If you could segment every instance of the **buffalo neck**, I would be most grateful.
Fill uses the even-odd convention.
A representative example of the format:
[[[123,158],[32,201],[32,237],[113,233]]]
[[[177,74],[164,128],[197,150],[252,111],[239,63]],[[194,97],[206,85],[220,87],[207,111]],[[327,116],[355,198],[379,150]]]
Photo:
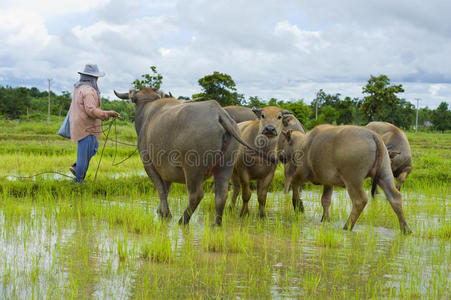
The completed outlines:
[[[145,101],[141,102],[139,102],[136,104],[135,113],[135,129],[138,135],[140,135],[139,134],[144,123],[148,112],[147,106],[151,104],[150,103]]]

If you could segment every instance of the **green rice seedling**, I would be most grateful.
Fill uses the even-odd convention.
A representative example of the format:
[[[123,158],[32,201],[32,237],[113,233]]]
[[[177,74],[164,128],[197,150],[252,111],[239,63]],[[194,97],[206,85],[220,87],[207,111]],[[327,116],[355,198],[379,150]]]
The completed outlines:
[[[227,241],[227,250],[228,252],[239,253],[248,253],[253,250],[252,249],[253,245],[253,241],[249,234],[248,230],[245,229],[247,228],[239,228],[237,229],[233,229],[228,240]]]
[[[341,231],[337,231],[337,229],[332,227],[327,224],[323,224],[316,229],[314,233],[314,238],[317,244],[317,245],[328,248],[334,248],[342,246],[343,234]]]
[[[154,232],[152,232],[152,236],[149,241],[144,242],[141,247],[141,257],[157,263],[171,263],[173,255],[172,244],[169,234],[167,224],[161,223],[157,225],[156,224]]]
[[[310,295],[312,295],[316,293],[318,288],[321,281],[321,275],[319,274],[306,273],[302,281],[303,290],[305,294]]]
[[[429,239],[439,238],[440,239],[450,240],[451,238],[451,222],[445,222],[447,221],[434,225],[425,225],[425,223],[423,223],[423,227],[421,231],[420,228],[416,233],[415,231],[415,236],[416,236]]]
[[[209,224],[209,215],[207,215],[206,222],[207,225],[204,228],[202,236],[202,247],[205,251],[216,252],[221,252],[225,251],[226,247],[226,230],[222,227],[215,227],[211,228]]]

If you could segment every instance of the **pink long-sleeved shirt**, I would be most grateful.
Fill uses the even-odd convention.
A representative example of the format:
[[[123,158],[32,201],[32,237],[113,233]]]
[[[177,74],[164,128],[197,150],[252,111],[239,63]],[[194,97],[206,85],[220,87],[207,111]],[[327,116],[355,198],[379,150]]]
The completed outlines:
[[[88,85],[82,85],[74,89],[70,110],[70,123],[71,141],[78,141],[89,135],[93,135],[97,137],[101,137],[101,120],[107,120],[108,116],[107,112],[102,110],[101,109],[98,95],[94,88]]]

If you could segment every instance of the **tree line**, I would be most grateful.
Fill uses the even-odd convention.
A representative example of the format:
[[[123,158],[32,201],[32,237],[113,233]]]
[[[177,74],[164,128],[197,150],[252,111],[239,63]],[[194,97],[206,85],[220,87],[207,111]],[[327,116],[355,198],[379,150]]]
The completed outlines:
[[[266,101],[258,96],[251,96],[246,99],[243,94],[238,93],[235,82],[229,74],[214,72],[197,80],[202,92],[191,95],[191,97],[179,96],[179,99],[197,98],[201,101],[208,99],[216,99],[221,106],[236,105],[251,107],[277,106],[289,110],[309,129],[319,124],[327,123],[340,125],[345,124],[363,125],[373,121],[386,121],[404,129],[412,129],[415,123],[416,111],[413,104],[398,96],[405,91],[401,85],[391,85],[390,80],[386,75],[370,76],[368,82],[362,89],[363,98],[353,98],[339,94],[328,94],[321,88],[309,105],[303,98],[291,101],[273,98]],[[40,120],[47,114],[48,96],[48,91],[41,91],[35,87],[30,88],[20,87],[16,88],[0,86],[0,117],[14,119],[18,118]],[[431,129],[443,131],[451,130],[451,112],[445,100],[435,109],[423,108],[418,111],[418,122],[420,129]],[[58,116],[65,115],[70,106],[71,96],[69,92],[63,91],[60,96],[50,91],[51,105],[51,114]],[[108,99],[102,97],[102,108],[108,110],[115,110],[127,119],[134,120],[134,106],[128,102]],[[150,74],[143,75],[132,83],[135,88],[150,87],[159,89],[164,78],[152,65]]]

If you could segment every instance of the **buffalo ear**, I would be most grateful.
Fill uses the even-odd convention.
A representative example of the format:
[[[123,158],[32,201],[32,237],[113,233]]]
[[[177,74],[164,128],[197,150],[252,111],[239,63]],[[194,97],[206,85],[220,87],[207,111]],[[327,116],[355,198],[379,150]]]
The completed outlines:
[[[392,144],[388,144],[387,146],[386,144],[386,150],[387,148],[390,159],[393,159],[394,158],[402,152],[392,150],[393,146]]]
[[[390,159],[394,159],[395,157],[401,153],[402,152],[396,151],[389,151],[391,150],[388,151]]]
[[[285,127],[288,126],[290,121],[295,118],[292,114],[287,114],[289,115],[283,115],[283,119],[282,120],[283,124]]]
[[[282,113],[283,117],[282,121],[284,126],[288,126],[289,123],[292,118],[294,118],[293,114],[291,114],[293,113],[287,110],[283,110]]]
[[[262,110],[261,108],[252,107],[252,110],[254,113],[258,118],[259,119],[261,118],[261,114]]]

